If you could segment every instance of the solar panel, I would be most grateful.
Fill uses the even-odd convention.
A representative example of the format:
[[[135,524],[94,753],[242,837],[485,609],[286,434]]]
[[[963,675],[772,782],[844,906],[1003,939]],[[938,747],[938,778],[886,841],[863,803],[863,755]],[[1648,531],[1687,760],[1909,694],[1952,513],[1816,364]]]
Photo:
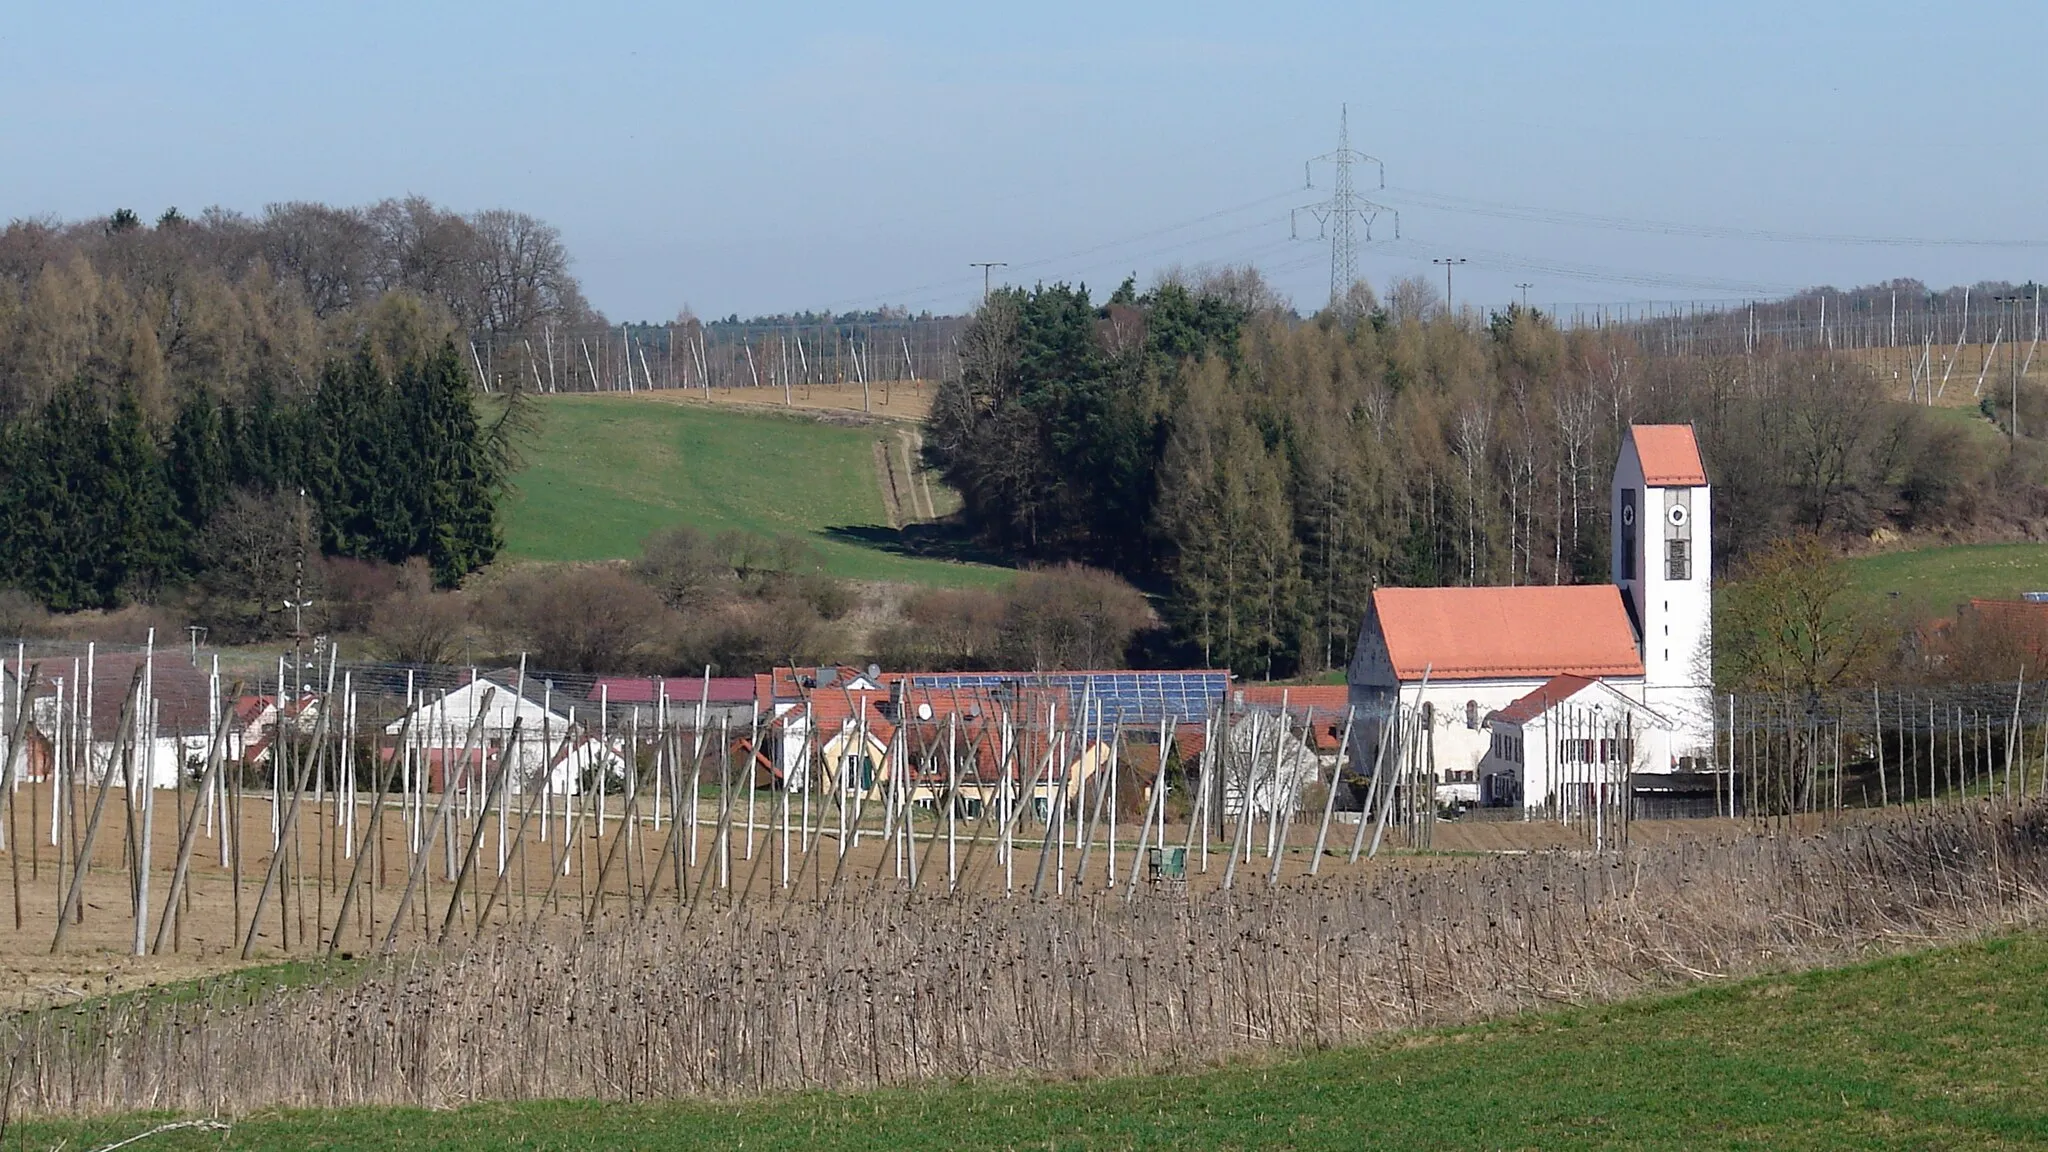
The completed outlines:
[[[1193,721],[1203,717],[1228,694],[1228,671],[1201,671],[1157,672],[1067,672],[1023,674],[983,673],[919,674],[913,682],[937,690],[995,691],[1007,688],[1048,687],[1067,690],[1077,707],[1085,695],[1091,711],[1099,709],[1103,721],[1130,724],[1156,724],[1162,720]]]

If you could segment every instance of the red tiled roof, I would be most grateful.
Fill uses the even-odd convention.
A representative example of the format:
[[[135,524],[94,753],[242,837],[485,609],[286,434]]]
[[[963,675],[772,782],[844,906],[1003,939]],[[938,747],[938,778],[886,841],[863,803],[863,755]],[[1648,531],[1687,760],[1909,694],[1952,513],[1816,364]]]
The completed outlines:
[[[653,704],[658,688],[672,706],[694,704],[704,699],[706,681],[701,678],[652,679],[651,678],[601,678],[594,683],[588,695],[590,701],[598,701],[601,697],[613,704],[632,705]],[[715,704],[739,704],[757,700],[756,677],[715,677],[709,679],[709,702]]]
[[[1290,712],[1305,714],[1309,711],[1343,713],[1350,706],[1348,685],[1247,685],[1238,690],[1238,694],[1246,704],[1278,708],[1284,703]]]
[[[1708,482],[1691,425],[1631,425],[1629,431],[1647,484],[1655,486],[1702,486]]]
[[[1553,677],[1535,690],[1519,698],[1493,714],[1493,718],[1509,723],[1522,724],[1534,718],[1550,708],[1565,701],[1596,682],[1588,677],[1567,674]]]
[[[1418,681],[1426,672],[1437,681],[1551,676],[1564,673],[1598,676],[1640,676],[1645,671],[1618,588],[1605,585],[1459,588],[1380,588],[1373,593],[1373,612],[1398,680]]]

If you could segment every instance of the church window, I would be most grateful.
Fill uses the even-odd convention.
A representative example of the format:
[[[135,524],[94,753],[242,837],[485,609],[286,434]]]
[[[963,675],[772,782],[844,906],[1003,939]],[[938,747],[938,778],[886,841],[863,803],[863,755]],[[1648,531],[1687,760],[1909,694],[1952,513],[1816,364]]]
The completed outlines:
[[[1466,722],[1468,729],[1476,730],[1480,727],[1479,718],[1479,707],[1476,701],[1468,700],[1466,707]]]
[[[1689,551],[1689,540],[1679,539],[1667,540],[1667,579],[1675,581],[1686,581],[1691,579],[1692,567]]]

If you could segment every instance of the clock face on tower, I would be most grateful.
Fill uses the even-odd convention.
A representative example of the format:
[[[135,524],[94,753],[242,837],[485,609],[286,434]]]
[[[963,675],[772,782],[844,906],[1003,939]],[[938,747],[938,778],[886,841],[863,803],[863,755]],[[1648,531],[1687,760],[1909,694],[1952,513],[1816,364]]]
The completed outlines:
[[[1625,527],[1633,527],[1635,519],[1635,509],[1632,503],[1624,504],[1622,511],[1622,522]]]

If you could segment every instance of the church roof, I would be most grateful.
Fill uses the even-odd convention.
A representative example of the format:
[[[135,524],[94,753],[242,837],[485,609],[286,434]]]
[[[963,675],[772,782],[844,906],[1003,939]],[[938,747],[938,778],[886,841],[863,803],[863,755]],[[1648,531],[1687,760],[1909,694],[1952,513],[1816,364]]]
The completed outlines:
[[[1629,434],[1634,443],[1646,484],[1659,487],[1702,486],[1708,483],[1692,427],[1688,425],[1668,424],[1659,425],[1639,424],[1630,426]]]
[[[1373,595],[1373,610],[1398,680],[1419,680],[1427,669],[1432,681],[1548,677],[1569,673],[1586,676],[1642,676],[1645,670],[1619,589],[1609,585],[1452,588],[1378,588]]]

